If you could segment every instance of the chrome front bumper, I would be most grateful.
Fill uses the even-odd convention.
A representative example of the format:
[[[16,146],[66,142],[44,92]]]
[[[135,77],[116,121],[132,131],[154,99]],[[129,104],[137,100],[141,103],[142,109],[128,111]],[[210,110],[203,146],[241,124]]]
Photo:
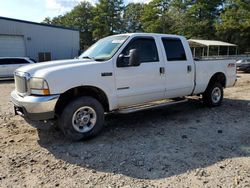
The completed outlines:
[[[11,96],[11,100],[15,107],[15,113],[22,116],[29,118],[27,119],[36,120],[44,120],[53,119],[55,115],[55,107],[59,97],[59,95],[43,96],[26,96],[22,97],[18,95],[16,91],[12,91]]]

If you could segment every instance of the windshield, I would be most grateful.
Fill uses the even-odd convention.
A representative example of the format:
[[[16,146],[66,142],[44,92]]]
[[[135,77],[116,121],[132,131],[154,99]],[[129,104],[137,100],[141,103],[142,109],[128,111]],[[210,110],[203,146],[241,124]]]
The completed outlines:
[[[97,60],[107,60],[111,58],[121,46],[126,40],[129,37],[126,35],[121,35],[119,36],[112,36],[104,38],[100,40],[94,44],[87,50],[81,55],[80,54],[79,58],[85,58]]]

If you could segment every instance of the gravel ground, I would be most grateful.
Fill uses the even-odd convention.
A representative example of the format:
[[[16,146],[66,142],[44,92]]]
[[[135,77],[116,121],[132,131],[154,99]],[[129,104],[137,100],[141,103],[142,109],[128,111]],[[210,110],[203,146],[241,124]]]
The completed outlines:
[[[239,79],[236,86],[225,90],[225,98],[223,106],[215,108],[206,108],[198,99],[191,99],[186,103],[180,104],[162,109],[145,111],[128,115],[107,115],[105,127],[101,135],[89,141],[73,143],[65,139],[61,132],[48,123],[38,123],[31,125],[27,124],[22,118],[13,115],[13,107],[9,100],[9,95],[14,86],[13,81],[0,81],[0,187],[124,187],[246,187],[250,187],[250,74],[239,74]]]

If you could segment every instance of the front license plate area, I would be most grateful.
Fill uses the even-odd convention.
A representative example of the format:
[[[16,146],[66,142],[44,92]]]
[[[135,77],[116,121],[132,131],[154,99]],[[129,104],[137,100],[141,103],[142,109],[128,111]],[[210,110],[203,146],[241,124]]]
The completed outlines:
[[[20,107],[14,106],[14,111],[15,115],[25,116],[24,115],[24,113],[22,108]]]

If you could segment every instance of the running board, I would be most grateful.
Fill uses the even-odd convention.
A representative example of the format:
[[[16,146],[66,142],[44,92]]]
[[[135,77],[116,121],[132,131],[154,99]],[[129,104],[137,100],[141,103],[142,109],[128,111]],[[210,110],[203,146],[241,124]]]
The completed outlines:
[[[183,100],[174,101],[176,100],[171,100],[166,102],[166,100],[162,101],[150,102],[150,103],[134,106],[129,107],[127,108],[123,108],[116,111],[116,113],[121,114],[125,114],[137,112],[151,109],[160,108],[176,104],[183,103],[188,101],[188,99],[181,99]]]

